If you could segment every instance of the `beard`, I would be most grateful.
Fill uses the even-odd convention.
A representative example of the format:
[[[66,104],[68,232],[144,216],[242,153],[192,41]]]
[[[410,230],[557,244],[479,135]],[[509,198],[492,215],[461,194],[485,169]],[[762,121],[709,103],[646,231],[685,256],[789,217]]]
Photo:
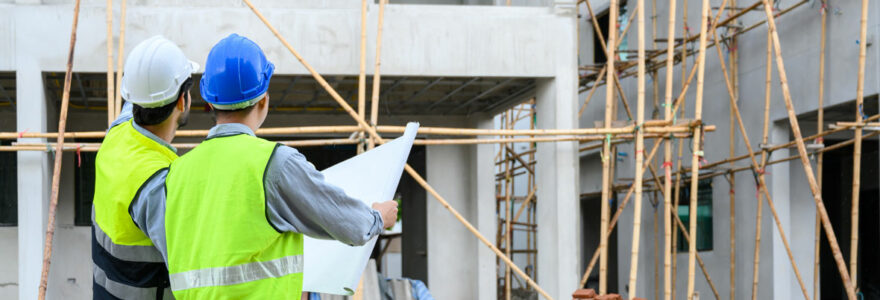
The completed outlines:
[[[187,122],[188,124],[188,119],[190,115],[190,108],[188,108],[181,114],[180,118],[177,121],[178,128],[186,126]]]
[[[184,113],[183,111],[177,121],[178,128],[183,127],[188,123],[188,119],[190,115],[191,97],[189,94],[188,90],[185,99],[186,103]]]

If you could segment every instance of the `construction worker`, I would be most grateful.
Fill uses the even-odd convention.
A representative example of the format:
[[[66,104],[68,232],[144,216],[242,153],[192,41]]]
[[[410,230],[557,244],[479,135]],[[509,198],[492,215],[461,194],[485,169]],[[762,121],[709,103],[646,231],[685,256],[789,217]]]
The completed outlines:
[[[193,85],[191,74],[197,71],[200,66],[186,58],[182,51],[172,42],[160,36],[155,36],[140,43],[132,51],[127,58],[121,85],[121,95],[127,101],[119,117],[112,123],[98,152],[95,164],[95,190],[93,202],[92,221],[93,299],[171,299],[167,270],[164,260],[151,241],[133,222],[127,211],[140,186],[159,169],[165,168],[178,157],[175,148],[170,145],[177,129],[186,123],[191,102],[189,91]]]
[[[217,123],[210,131],[204,142],[157,174],[146,183],[132,205],[131,215],[165,256],[170,274],[171,289],[177,299],[253,298],[260,299],[288,299],[301,297],[303,273],[303,234],[318,238],[333,239],[352,245],[362,245],[396,222],[397,202],[389,201],[373,204],[372,209],[359,200],[349,197],[339,188],[324,181],[323,176],[296,149],[255,137],[254,133],[265,120],[269,107],[268,87],[275,67],[253,41],[233,33],[216,44],[208,55],[205,72],[200,83],[201,95],[213,109]]]

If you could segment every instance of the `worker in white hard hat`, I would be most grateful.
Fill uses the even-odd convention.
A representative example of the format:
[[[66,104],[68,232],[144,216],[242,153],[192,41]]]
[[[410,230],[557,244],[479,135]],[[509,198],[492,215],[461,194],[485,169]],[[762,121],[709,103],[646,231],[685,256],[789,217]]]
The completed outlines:
[[[126,103],[119,117],[111,125],[97,154],[95,165],[95,189],[93,201],[92,221],[93,299],[172,299],[167,269],[162,256],[150,240],[135,224],[129,214],[129,206],[142,184],[159,169],[165,168],[178,157],[176,149],[170,144],[178,128],[186,123],[191,103],[190,90],[193,85],[192,74],[198,70],[199,65],[187,59],[179,47],[164,37],[155,36],[138,44],[127,57],[122,79],[121,94]]]

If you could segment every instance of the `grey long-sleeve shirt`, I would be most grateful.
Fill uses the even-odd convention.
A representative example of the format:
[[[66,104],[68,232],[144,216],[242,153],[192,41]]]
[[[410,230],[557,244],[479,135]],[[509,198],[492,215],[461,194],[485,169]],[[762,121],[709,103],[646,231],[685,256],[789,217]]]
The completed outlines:
[[[362,245],[381,232],[383,224],[380,213],[372,209],[361,201],[350,197],[339,188],[325,181],[323,176],[297,149],[280,145],[272,155],[264,181],[266,202],[270,223],[283,232],[298,232],[314,238],[334,239],[349,245]],[[165,180],[168,170],[164,168],[144,184],[139,195],[131,204],[130,213],[137,226],[149,237],[167,260],[167,246],[165,236]],[[208,138],[220,137],[241,134],[255,135],[250,128],[242,124],[230,123],[215,125],[208,134]]]

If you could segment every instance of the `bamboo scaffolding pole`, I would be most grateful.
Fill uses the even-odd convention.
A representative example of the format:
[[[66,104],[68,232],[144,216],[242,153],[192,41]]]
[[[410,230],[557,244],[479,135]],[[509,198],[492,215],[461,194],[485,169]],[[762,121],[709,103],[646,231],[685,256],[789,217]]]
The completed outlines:
[[[381,62],[381,49],[385,7],[389,0],[379,0],[379,8],[377,28],[377,35],[375,63],[373,79],[373,88],[372,86],[370,125],[373,126],[377,126],[378,124],[379,99],[381,84],[381,74],[380,70]],[[372,149],[376,144],[369,138],[368,145],[368,149]]]
[[[762,143],[767,144],[769,135],[769,118],[770,102],[772,90],[771,88],[772,78],[772,64],[773,60],[772,51],[772,36],[770,30],[768,29],[766,37],[767,46],[766,50],[765,77],[765,89],[764,110],[762,134]],[[757,194],[758,202],[756,216],[756,224],[754,256],[753,261],[753,277],[751,293],[751,299],[756,300],[759,275],[760,252],[763,205],[762,200],[763,194]],[[761,170],[766,167],[769,151],[763,149],[761,155]]]
[[[509,257],[511,257],[511,250],[512,246],[511,242],[512,238],[512,219],[511,212],[512,214],[511,202],[513,179],[511,175],[512,160],[508,158],[506,165],[507,173],[505,181],[506,192],[505,201],[505,211],[506,219],[504,240],[505,244],[505,254]],[[505,270],[505,292],[504,296],[506,300],[511,300],[511,272],[508,266]],[[506,152],[508,157],[510,156],[510,147],[506,143],[502,145],[502,151]],[[509,121],[506,125],[507,129],[513,127]]]
[[[862,127],[880,127],[880,122],[863,122],[859,123],[855,122],[836,122],[836,123],[829,126],[830,128],[835,129],[845,127],[849,128]],[[870,118],[866,119],[863,120],[869,120]]]
[[[284,145],[294,147],[321,146],[330,145],[344,145],[357,144],[359,140],[344,138],[346,139],[315,139],[303,140],[281,141],[275,142]],[[13,146],[0,146],[0,152],[7,151],[58,151],[57,143],[13,143]],[[97,152],[102,143],[66,143],[61,151],[84,152]],[[171,146],[177,149],[192,149],[199,145],[199,143],[172,143]]]
[[[640,241],[641,228],[642,192],[643,173],[641,169],[644,162],[644,133],[641,127],[637,126],[635,154],[635,191],[631,256],[628,297],[636,297]],[[637,117],[636,121],[638,125],[644,123],[645,89],[645,74],[644,13],[644,0],[637,0],[637,6],[636,10],[637,20],[638,51],[637,104],[636,111]],[[648,164],[650,167],[651,163],[649,160]]]
[[[855,138],[854,144],[853,161],[851,209],[850,255],[849,268],[851,281],[853,290],[858,289],[858,263],[859,225],[859,214],[861,170],[862,140],[862,126],[856,126],[854,130]],[[861,123],[863,114],[865,64],[865,60],[867,43],[866,39],[867,29],[868,8],[869,0],[862,0],[862,10],[860,22],[859,59],[856,100],[856,123]]]
[[[671,277],[671,293],[673,300],[676,294],[677,266],[677,253],[678,251],[677,246],[672,246],[672,259],[671,266],[672,264]],[[678,212],[679,206],[681,182],[681,172],[677,172],[676,181],[674,186],[673,201],[673,207],[672,211],[676,213]],[[677,140],[677,145],[676,170],[681,170],[682,164],[682,158],[684,142],[683,140]],[[677,245],[677,234],[672,234],[672,245]],[[686,107],[686,102],[683,98],[681,107]],[[683,108],[681,112],[683,118],[685,109]],[[685,89],[682,90],[682,95],[685,95]],[[673,110],[673,117],[677,112]],[[686,4],[688,0],[682,0]]]
[[[612,181],[611,176],[610,164],[611,156],[611,145],[609,136],[604,145],[602,155],[602,166],[603,171],[602,178],[601,212],[600,221],[600,242],[599,247],[600,253],[599,266],[599,295],[607,294],[608,242],[608,237],[609,221],[610,208],[609,207],[610,193],[609,188]],[[618,4],[617,0],[610,0],[609,13],[609,36],[608,44],[613,46],[616,45]],[[606,65],[606,83],[613,84],[614,81],[616,48],[610,48],[606,46],[605,51],[607,60]],[[614,102],[614,95],[610,88],[606,88],[606,97],[604,121],[604,127],[610,130],[612,119],[612,109]]]
[[[729,196],[729,230],[730,250],[729,283],[730,294],[729,299],[736,299],[736,202],[736,178],[735,173],[730,173],[729,178],[730,189]],[[735,36],[730,39],[730,45],[728,49],[728,54],[731,72],[731,79],[733,87],[733,101],[738,103],[739,99],[738,54],[738,46],[736,37]],[[731,109],[729,117],[729,157],[735,157],[735,140],[736,130],[734,126],[736,116]],[[730,0],[731,7],[737,7],[737,0]],[[731,162],[729,167],[734,168],[735,164]],[[717,27],[713,27],[713,32],[717,31]],[[717,38],[713,40],[717,45],[718,41]],[[722,60],[721,64],[725,63]]]
[[[702,105],[704,88],[706,47],[707,39],[707,21],[709,17],[709,0],[703,0],[701,8],[699,48],[698,60],[697,64],[698,66],[694,119],[699,123],[702,119]],[[687,300],[693,300],[694,294],[694,278],[697,235],[697,213],[699,180],[691,180],[690,192],[689,221],[690,238],[689,240],[688,267]],[[692,151],[691,173],[693,177],[698,177],[702,155],[702,134],[700,126],[694,128]]]
[[[530,200],[533,199],[537,189],[536,182],[536,174],[529,174],[529,180],[527,183],[530,188],[529,193],[533,197],[528,197],[522,206],[529,208],[527,217],[529,223],[535,224],[535,214],[536,206],[530,206]],[[529,263],[533,266],[533,277],[537,272],[537,239],[536,232],[529,231],[527,237],[528,239],[527,244],[531,249],[535,249],[536,252],[527,254]],[[536,115],[535,106],[535,100],[533,97],[529,102],[529,129],[535,129],[536,125],[535,119]],[[535,161],[536,145],[535,143],[529,143],[529,161]],[[517,212],[516,218],[517,220],[522,212],[522,207],[519,212]],[[534,239],[531,238],[533,234],[535,235]]]
[[[361,0],[361,17],[360,46],[358,86],[358,115],[361,119],[366,117],[365,113],[366,81],[366,59],[367,15],[367,0]],[[359,154],[364,151],[365,144],[362,142],[357,145],[357,153]],[[358,134],[358,139],[362,141],[364,140],[364,132],[361,130]]]
[[[106,28],[107,68],[107,121],[108,127],[111,125],[115,118],[114,114],[115,110],[114,106],[115,102],[114,97],[114,83],[113,79],[114,75],[113,60],[113,39],[112,22],[113,18],[112,3],[113,0],[106,0]]]
[[[498,147],[496,161],[500,164],[495,164],[501,169],[499,173],[502,177],[495,176],[495,187],[496,225],[496,244],[499,249],[504,248],[505,243],[504,241],[505,237],[503,212],[501,206],[507,195],[503,194],[506,190],[505,182],[508,177],[510,172],[509,163],[509,155],[506,154],[506,147]],[[507,111],[502,111],[499,115],[500,129],[506,129],[508,114],[509,110]],[[496,257],[496,266],[501,265],[501,260]],[[496,278],[496,282],[501,279],[506,284],[506,277]],[[506,270],[505,266],[500,266]],[[496,201],[500,198],[502,201]]]
[[[628,125],[621,127],[615,127],[610,129],[602,128],[558,129],[500,129],[447,128],[443,127],[420,127],[417,134],[426,135],[465,136],[481,136],[486,135],[493,136],[580,136],[613,134],[622,136],[633,133],[636,125]],[[361,129],[356,125],[343,125],[341,126],[310,126],[290,127],[260,128],[255,132],[257,136],[268,135],[287,135],[341,133],[350,133]],[[673,126],[661,126],[665,121],[661,120],[645,121],[644,128],[647,137],[655,136],[656,134],[685,133],[689,134],[691,123],[684,123]],[[0,140],[7,139],[12,140],[22,138],[57,138],[59,134],[52,132],[0,132]],[[107,132],[101,131],[87,131],[83,132],[65,132],[65,138],[103,138]],[[206,137],[209,130],[179,130],[175,137]],[[404,126],[386,126],[377,126],[376,131],[382,133],[402,134],[405,130]],[[707,131],[715,130],[715,126],[707,125]],[[853,126],[845,126],[845,130]]]
[[[826,35],[827,4],[825,0],[821,1],[822,6],[820,9],[821,18],[819,71],[818,94],[818,107],[817,112],[818,116],[817,125],[817,133],[822,133],[824,129],[824,86]],[[821,232],[821,218],[817,210],[815,218],[814,258],[813,273],[813,299],[819,299],[820,250]],[[820,191],[823,189],[823,169],[824,153],[817,154],[817,174],[817,184]],[[817,140],[815,143],[825,143]]]
[[[793,269],[805,299],[809,300],[810,298],[794,258],[787,238],[783,227],[779,218],[773,201],[766,187],[766,183],[763,168],[760,168],[753,154],[750,158],[753,168],[758,175],[759,186],[757,187],[764,195],[773,215],[781,239],[784,245]],[[743,136],[743,140],[749,153],[754,153],[743,123],[735,97],[734,90],[725,65],[724,63],[720,64],[724,78],[725,84],[728,90],[731,110],[734,115],[740,130]],[[716,47],[716,49],[719,59],[724,59],[720,48]],[[713,30],[713,35],[716,40],[718,39],[717,31]],[[769,113],[769,107],[765,107],[765,115]]]
[[[651,73],[652,89],[653,87],[652,94],[653,105],[652,110],[651,119],[655,119],[659,118],[659,109],[660,105],[659,100],[659,89],[658,74],[657,70],[652,70]],[[651,49],[654,51],[659,51],[657,45],[656,39],[657,35],[657,0],[652,0],[652,8],[651,15],[652,31],[651,36],[652,44]],[[659,300],[660,298],[659,294],[655,295],[655,299]],[[657,280],[655,280],[655,287],[659,288],[659,285],[657,284]],[[656,197],[654,201],[657,201]],[[655,262],[659,262],[656,259]]]
[[[672,296],[671,270],[673,241],[672,236],[673,231],[671,222],[672,208],[672,197],[671,193],[672,189],[671,173],[672,159],[672,143],[671,139],[664,139],[664,154],[663,167],[665,175],[664,180],[664,251],[664,300],[670,300]],[[664,108],[664,117],[667,122],[671,122],[674,117],[674,113],[671,109],[672,102],[674,54],[675,42],[674,44],[675,28],[676,0],[669,0],[669,15],[667,33],[666,79],[665,85]],[[687,69],[683,67],[682,70]]]
[[[653,259],[654,273],[654,282],[653,280],[654,292],[653,299],[661,300],[660,269],[660,237],[658,225],[658,210],[659,200],[655,190],[652,195],[654,200],[652,204],[653,208],[653,244],[654,255]],[[651,78],[652,80],[652,113],[651,118],[656,120],[659,116],[659,107],[661,106],[659,100],[659,84],[658,79],[659,75],[657,70],[652,70]],[[652,30],[651,36],[652,42],[652,49],[658,49],[656,40],[657,34],[657,0],[652,0],[652,12],[651,16]],[[661,141],[654,141],[655,144],[663,143],[665,139]],[[655,174],[651,174],[655,178],[659,177]],[[652,173],[655,166],[651,165]],[[658,186],[661,183],[657,182]]]
[[[535,282],[517,266],[513,262],[509,257],[505,255],[486,238],[441,196],[434,188],[430,186],[420,174],[407,163],[404,167],[405,171],[445,208],[475,236],[501,259],[515,272],[526,281],[529,286],[533,287],[536,291],[547,299],[554,299],[548,294]],[[324,78],[307,63],[281,35],[262,14],[261,12],[254,7],[250,0],[243,0],[254,13],[279,40],[297,59],[310,73],[315,79],[331,96],[342,108],[366,130],[371,139],[381,143],[383,140],[373,127],[370,127],[363,118],[359,118],[357,114],[333,88],[328,84]]]
[[[636,129],[636,125],[629,125],[621,127],[610,127],[610,122],[608,127],[602,128],[557,129],[480,129],[458,128],[425,127],[419,129],[418,134],[451,135],[498,135],[521,136],[570,135],[602,135],[611,134],[615,135],[633,133]],[[657,133],[685,133],[691,131],[690,127],[696,126],[697,122],[691,122],[670,126],[660,126],[666,123],[662,120],[646,121],[643,127],[646,134]],[[401,126],[377,126],[377,132],[388,133],[404,133],[405,127]]]
[[[653,238],[654,246],[653,244],[654,254],[653,260],[654,272],[654,299],[660,299],[660,269],[659,271],[660,257],[659,253],[660,249],[659,246],[658,213],[657,205],[655,204],[653,207],[653,212],[652,216],[653,222]],[[652,195],[656,202],[657,196],[656,190],[654,191]]]
[[[602,136],[588,136],[586,137],[566,137],[544,138],[524,138],[502,139],[416,139],[413,144],[430,146],[433,145],[463,145],[486,144],[523,143],[561,142],[572,141],[599,141],[605,138]],[[300,146],[342,145],[359,144],[359,139],[340,138],[338,139],[316,139],[281,141],[277,142],[291,147]],[[9,151],[44,151],[55,147],[53,143],[13,143],[13,146],[0,146],[0,152]],[[64,148],[64,151],[96,152],[102,143],[76,143],[76,147],[72,146]],[[192,149],[198,145],[198,143],[173,143],[172,146],[178,149]],[[667,135],[654,134],[648,135],[647,133],[644,138],[663,138]],[[690,135],[680,134],[676,134],[676,138],[686,138]],[[622,137],[632,139],[634,135],[629,134]],[[519,166],[512,169],[514,170],[525,167]]]
[[[605,140],[605,137],[594,135],[589,136],[571,137],[536,138],[525,138],[503,139],[419,139],[414,142],[415,145],[456,145],[479,144],[495,144],[510,143],[533,142],[549,142],[582,141],[596,141]],[[645,134],[645,138],[652,138],[659,139],[668,136],[663,134]],[[690,134],[681,133],[673,135],[677,138],[686,138],[690,137]],[[628,139],[633,139],[633,134],[628,134],[624,135],[619,135],[623,138]]]
[[[57,151],[54,156],[54,161],[51,194],[50,199],[48,217],[48,222],[46,231],[41,274],[38,296],[39,300],[45,300],[52,254],[53,239],[55,230],[55,220],[59,194],[60,176],[63,152]],[[64,143],[64,132],[66,128],[72,76],[72,68],[73,64],[80,5],[80,1],[77,0],[74,5],[74,9],[66,68],[60,113],[58,127],[60,134],[57,140],[57,144],[63,148]]]
[[[117,118],[120,114],[122,103],[121,93],[122,77],[124,69],[123,70],[124,55],[126,16],[126,0],[121,0],[121,8],[119,41],[118,43],[116,75],[116,90],[114,103],[113,107],[114,111],[113,115],[114,115],[113,119]]]
[[[770,4],[768,0],[762,0],[764,3],[764,10],[772,36],[778,73],[785,103],[791,125],[791,129],[794,135],[797,147],[807,180],[809,184],[822,220],[824,229],[841,276],[849,300],[856,300],[854,286],[848,273],[838,244],[837,239],[827,214],[821,193],[816,182],[812,167],[809,161],[795,111],[794,111],[791,97],[788,85],[787,78],[774,16],[773,15]]]

